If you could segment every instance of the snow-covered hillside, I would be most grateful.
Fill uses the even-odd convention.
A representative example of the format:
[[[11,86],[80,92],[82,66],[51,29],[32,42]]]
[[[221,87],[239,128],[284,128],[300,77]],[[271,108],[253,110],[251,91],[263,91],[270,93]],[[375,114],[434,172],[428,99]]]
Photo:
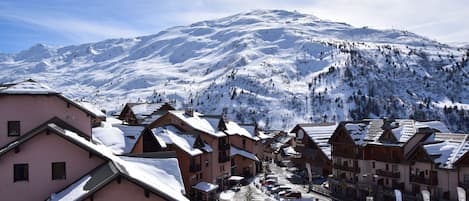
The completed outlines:
[[[159,101],[176,100],[179,106],[189,105],[201,112],[211,114],[220,113],[227,107],[229,115],[232,119],[247,123],[258,121],[269,128],[288,128],[299,122],[335,121],[371,117],[393,117],[425,119],[441,119],[447,122],[453,131],[469,131],[469,49],[449,46],[406,31],[392,30],[376,30],[365,27],[359,28],[343,23],[322,20],[311,15],[279,10],[256,10],[215,20],[199,22],[190,25],[170,28],[157,34],[127,39],[112,39],[99,42],[58,48],[39,44],[17,54],[0,54],[0,82],[10,82],[31,78],[48,84],[72,98],[92,101],[110,111],[119,110],[127,101]]]

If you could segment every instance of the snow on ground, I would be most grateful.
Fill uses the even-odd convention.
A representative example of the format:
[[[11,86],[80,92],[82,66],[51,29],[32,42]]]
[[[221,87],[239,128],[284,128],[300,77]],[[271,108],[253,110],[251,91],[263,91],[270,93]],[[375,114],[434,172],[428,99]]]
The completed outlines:
[[[373,116],[394,116],[407,117],[415,113],[425,98],[432,97],[428,109],[433,119],[441,119],[448,123],[457,124],[445,117],[441,110],[446,106],[468,107],[467,74],[469,70],[467,63],[467,50],[448,46],[409,32],[396,30],[378,30],[365,27],[354,27],[345,23],[322,20],[311,15],[279,10],[256,10],[218,19],[194,23],[190,25],[170,28],[157,34],[127,39],[114,39],[91,43],[61,47],[51,47],[40,44],[16,54],[0,56],[0,73],[7,76],[0,77],[0,84],[32,78],[42,83],[48,84],[68,97],[78,100],[90,101],[111,112],[118,110],[127,102],[156,102],[176,100],[178,107],[188,105],[205,114],[220,114],[224,108],[228,108],[228,117],[238,122],[252,123],[253,118],[269,128],[282,129],[291,127],[298,122],[340,121]],[[366,97],[380,103],[376,112],[354,112]],[[387,110],[391,106],[398,111]],[[449,125],[454,130],[458,127]],[[366,108],[374,108],[373,104]]]
[[[235,201],[252,201],[250,200],[259,201],[271,201],[284,200],[282,199],[270,194],[265,188],[260,186],[260,179],[264,177],[262,173],[253,178],[252,182],[245,186],[241,187],[240,191],[236,192],[232,200]],[[269,166],[273,174],[278,177],[278,184],[284,185],[289,187],[293,190],[300,191],[302,195],[302,199],[289,199],[292,200],[319,201],[331,201],[331,198],[326,197],[322,195],[312,192],[308,193],[308,189],[301,185],[293,184],[287,179],[293,175],[285,168],[277,166],[277,165],[273,163],[268,165]],[[228,196],[227,194],[223,196]]]

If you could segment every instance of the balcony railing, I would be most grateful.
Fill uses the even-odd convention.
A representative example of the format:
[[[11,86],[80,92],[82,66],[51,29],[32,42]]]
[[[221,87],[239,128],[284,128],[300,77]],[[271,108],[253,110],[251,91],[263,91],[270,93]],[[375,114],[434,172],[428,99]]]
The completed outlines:
[[[353,172],[358,172],[356,173],[360,172],[360,168],[357,166],[352,167],[352,166],[337,164],[338,163],[334,163],[333,166],[333,168],[346,171]]]
[[[189,172],[196,172],[201,171],[201,164],[190,164],[189,170],[191,171]]]
[[[400,178],[400,172],[393,172],[380,169],[377,169],[376,171],[376,175],[387,177],[396,178]]]
[[[410,178],[410,182],[412,182],[428,185],[438,185],[438,181],[437,177],[433,177],[431,176],[430,178],[426,178],[421,176],[411,175]]]

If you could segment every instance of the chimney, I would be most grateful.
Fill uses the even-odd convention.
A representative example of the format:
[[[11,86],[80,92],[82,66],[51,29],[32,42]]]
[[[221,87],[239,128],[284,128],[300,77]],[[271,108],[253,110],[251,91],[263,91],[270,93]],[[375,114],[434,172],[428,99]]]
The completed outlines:
[[[390,122],[389,118],[385,117],[381,120],[383,120],[383,124],[381,128],[384,130],[392,129],[391,128],[391,120]]]
[[[194,116],[194,112],[192,107],[186,107],[185,110],[185,114],[192,117]]]
[[[223,120],[224,120],[226,123],[228,119],[227,118],[228,108],[226,107],[224,107],[222,111],[222,115],[221,115]]]

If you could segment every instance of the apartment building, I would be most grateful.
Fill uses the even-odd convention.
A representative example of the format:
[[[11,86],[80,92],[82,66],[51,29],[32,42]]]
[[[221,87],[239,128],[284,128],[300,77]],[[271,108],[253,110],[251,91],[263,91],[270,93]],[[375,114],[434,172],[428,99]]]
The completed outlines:
[[[298,158],[294,158],[293,160],[297,167],[304,169],[309,166],[312,175],[318,175],[327,176],[332,173],[331,154],[331,147],[328,141],[336,129],[338,124],[332,123],[322,123],[318,124],[308,123],[304,123],[302,124],[298,124],[289,132],[295,134],[295,151],[302,155]]]
[[[148,199],[153,200],[186,200],[182,186],[182,181],[175,179],[170,179],[168,184],[160,181],[157,176],[173,175],[167,178],[178,178],[178,171],[170,170],[165,170],[159,165],[144,165],[150,162],[146,159],[134,158],[125,158],[116,156],[107,148],[92,142],[92,126],[106,118],[102,113],[70,99],[50,88],[32,80],[27,80],[22,82],[0,85],[0,166],[1,170],[0,175],[0,194],[3,200],[104,200],[127,200],[125,196],[119,197],[118,195],[132,196],[134,200]],[[147,168],[162,174],[156,175],[142,170]],[[104,172],[110,173],[105,177],[97,176]],[[169,161],[177,161],[174,157],[168,158]]]
[[[367,196],[372,196],[377,200],[395,200],[394,189],[401,190],[404,200],[418,200],[422,190],[428,190],[432,198],[436,200],[457,200],[457,187],[459,182],[463,181],[459,176],[467,174],[462,162],[458,162],[466,152],[467,134],[451,134],[447,128],[440,122],[436,121],[422,122],[406,119],[393,120],[389,119],[367,119],[369,120],[341,122],[329,141],[332,146],[332,175],[329,179],[332,193],[336,196],[345,199],[363,199]]]

